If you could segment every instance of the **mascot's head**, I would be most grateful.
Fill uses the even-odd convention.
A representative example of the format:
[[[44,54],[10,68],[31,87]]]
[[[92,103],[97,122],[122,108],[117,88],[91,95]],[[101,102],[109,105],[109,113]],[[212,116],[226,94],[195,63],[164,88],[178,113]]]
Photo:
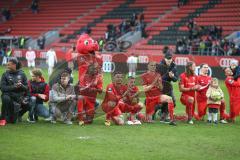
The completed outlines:
[[[94,54],[96,50],[97,51],[99,50],[99,46],[96,40],[95,42],[88,34],[82,34],[79,38],[77,42],[76,48],[78,52],[78,53],[83,54]]]

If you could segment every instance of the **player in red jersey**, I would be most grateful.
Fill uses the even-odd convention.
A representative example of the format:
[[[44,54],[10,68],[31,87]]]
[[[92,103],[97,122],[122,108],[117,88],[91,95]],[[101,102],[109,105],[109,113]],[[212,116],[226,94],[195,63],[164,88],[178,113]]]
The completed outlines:
[[[143,87],[146,97],[146,121],[149,122],[153,122],[152,119],[152,115],[154,114],[155,108],[158,104],[164,103],[168,103],[168,109],[170,117],[170,125],[176,125],[175,121],[174,120],[174,106],[173,101],[171,97],[163,94],[161,94],[162,86],[162,80],[160,74],[156,72],[156,62],[149,62],[148,67],[148,71],[145,73],[141,75]]]
[[[198,113],[198,118],[200,119],[204,119],[202,118],[206,115],[207,105],[207,100],[206,93],[209,87],[210,82],[211,84],[211,79],[212,79],[209,75],[208,77],[209,68],[208,64],[201,64],[200,67],[200,73],[198,77],[197,75],[197,83],[201,86],[199,90],[195,93],[197,93],[196,96],[197,105]]]
[[[132,125],[137,124],[141,124],[141,122],[140,121],[136,119],[136,115],[140,112],[143,107],[143,105],[140,101],[139,103],[139,90],[137,86],[135,84],[135,78],[130,76],[128,79],[128,83],[127,87],[128,87],[127,91],[125,95],[125,97],[123,97],[123,101],[125,102],[125,105],[121,105],[120,109],[122,112],[123,113],[129,113],[129,115],[127,123],[128,124]]]
[[[111,119],[115,124],[119,125],[123,125],[124,124],[124,120],[122,118],[122,113],[120,109],[121,107],[125,105],[125,103],[122,98],[126,96],[127,86],[123,84],[123,74],[119,72],[116,72],[113,77],[113,83],[109,84],[106,89],[106,94],[104,100],[102,104],[102,108],[103,110],[106,114],[106,119],[105,124],[106,126],[110,126],[111,124]]]
[[[188,122],[189,124],[193,124],[193,123],[192,119],[195,113],[194,114],[195,106],[195,91],[197,91],[200,87],[201,86],[197,84],[197,77],[194,72],[195,70],[195,63],[193,62],[188,62],[186,66],[186,71],[180,75],[179,89],[182,94],[180,100],[182,104],[186,106],[186,113],[188,117]]]
[[[196,97],[197,104],[198,110],[198,115],[196,115],[196,117],[198,120],[203,119],[203,118],[206,114],[207,104],[207,100],[206,93],[209,87],[209,85],[212,79],[210,76],[208,76],[209,67],[208,64],[201,64],[200,67],[200,74],[197,78],[197,81],[200,86],[201,86],[197,92]],[[225,114],[225,101],[223,100],[221,101],[220,110],[220,123],[227,123],[224,119],[228,118],[227,117],[227,114]]]
[[[90,65],[89,66],[88,70],[84,77],[81,77],[79,83],[79,87],[80,95],[83,96],[83,99],[79,99],[78,102],[78,111],[79,125],[90,124],[93,122],[94,115],[95,111],[95,108],[94,107],[96,102],[96,98],[97,94],[102,92],[102,84],[103,86],[102,75],[100,74],[98,74],[98,65],[99,64],[95,63]]]
[[[240,115],[240,85],[239,81],[234,81],[233,73],[231,69],[227,67],[227,68],[224,69],[225,74],[227,77],[225,81],[225,84],[228,90],[230,99],[230,118],[234,123],[235,121],[236,116]]]

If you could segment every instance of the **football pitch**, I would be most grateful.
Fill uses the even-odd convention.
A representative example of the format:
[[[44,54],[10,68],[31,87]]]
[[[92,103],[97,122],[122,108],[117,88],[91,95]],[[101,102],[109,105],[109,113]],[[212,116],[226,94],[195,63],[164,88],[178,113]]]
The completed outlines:
[[[104,114],[99,114],[92,125],[78,126],[76,122],[72,125],[66,125],[59,122],[56,124],[52,124],[41,119],[35,124],[29,124],[26,120],[26,114],[22,123],[14,124],[9,124],[0,128],[0,160],[72,160],[110,160],[114,159],[135,160],[196,160],[236,160],[240,159],[240,121],[238,117],[236,123],[222,124],[208,124],[204,121],[195,122],[195,125],[190,125],[185,122],[177,122],[177,126],[171,126],[167,124],[163,124],[158,121],[152,124],[145,124],[137,126],[120,126],[112,125],[109,127],[104,126]],[[174,85],[174,91],[177,101],[175,114],[184,114],[185,108],[179,101],[180,93],[176,82]],[[225,98],[227,106],[227,111],[229,110],[228,97],[227,91],[223,81],[219,81],[225,94]],[[104,74],[104,89],[110,81],[110,74]],[[76,83],[77,73],[75,70],[74,75],[74,83]],[[0,76],[6,68],[0,67]],[[27,68],[24,69],[29,79],[29,72]],[[44,76],[47,77],[47,70],[44,68]]]

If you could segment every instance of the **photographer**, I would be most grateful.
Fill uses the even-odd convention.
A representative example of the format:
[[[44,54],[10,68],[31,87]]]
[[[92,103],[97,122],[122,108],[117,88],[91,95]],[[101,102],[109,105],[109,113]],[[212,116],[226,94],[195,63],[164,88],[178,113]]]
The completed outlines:
[[[15,58],[10,58],[7,64],[7,70],[2,76],[1,81],[1,85],[2,97],[1,95],[2,101],[2,114],[0,119],[0,125],[6,125],[7,121],[9,123],[15,123],[17,119],[20,121],[22,116],[25,112],[29,110],[29,98],[27,80],[25,73],[20,69],[21,67],[21,63]]]

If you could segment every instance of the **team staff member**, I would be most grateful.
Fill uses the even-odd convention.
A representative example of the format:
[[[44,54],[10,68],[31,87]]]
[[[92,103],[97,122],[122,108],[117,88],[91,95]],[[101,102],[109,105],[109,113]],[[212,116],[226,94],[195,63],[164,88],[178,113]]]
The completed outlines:
[[[177,82],[178,78],[178,76],[176,66],[174,61],[173,60],[172,54],[168,53],[166,53],[164,59],[160,62],[159,66],[158,64],[156,70],[162,77],[162,82],[163,86],[162,93],[167,95],[171,97],[174,103],[174,107],[176,106],[176,102],[175,97],[173,91],[173,87],[171,82]],[[161,116],[160,121],[169,122],[168,118],[167,120],[168,114],[168,107],[167,103],[163,103],[161,107]]]

